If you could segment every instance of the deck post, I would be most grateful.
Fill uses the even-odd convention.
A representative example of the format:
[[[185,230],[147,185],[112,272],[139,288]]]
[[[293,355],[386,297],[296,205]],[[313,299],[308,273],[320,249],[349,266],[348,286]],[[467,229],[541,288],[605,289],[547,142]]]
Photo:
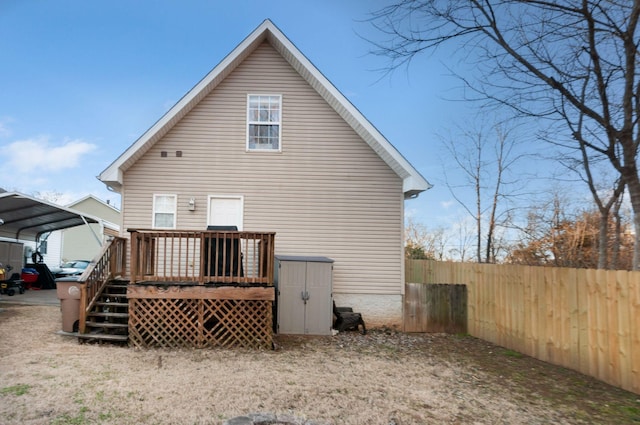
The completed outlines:
[[[79,313],[78,330],[79,334],[84,334],[86,330],[87,307],[88,303],[87,296],[87,284],[85,283],[77,286],[81,287],[80,288],[80,304]]]
[[[200,260],[199,265],[200,263],[198,282],[200,285],[204,285],[205,281],[204,279],[205,273],[205,264],[209,264],[205,262],[205,240],[206,240],[203,233],[200,233],[199,237],[200,239]]]
[[[134,230],[130,231],[131,239],[131,259],[130,264],[131,274],[131,278],[130,283],[136,283],[138,276],[138,265],[139,243],[138,232]]]

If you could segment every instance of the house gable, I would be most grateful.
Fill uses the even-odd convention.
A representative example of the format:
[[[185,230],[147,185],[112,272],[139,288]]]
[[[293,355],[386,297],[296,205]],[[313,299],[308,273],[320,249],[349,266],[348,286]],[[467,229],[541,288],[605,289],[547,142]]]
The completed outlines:
[[[112,205],[99,199],[92,195],[88,195],[66,206],[70,208],[99,217],[104,221],[118,225],[120,222],[120,211]]]
[[[242,199],[242,226],[245,231],[277,233],[276,252],[281,255],[325,256],[334,259],[333,294],[391,297],[400,311],[399,297],[403,292],[403,233],[404,201],[431,186],[269,21],[265,22],[99,176],[101,180],[122,194],[122,230],[152,228],[154,197],[162,194],[175,196],[174,228],[204,230],[210,221],[211,199],[225,198]],[[282,108],[280,149],[276,152],[247,151],[247,111],[248,95],[278,95]]]
[[[76,259],[91,260],[101,251],[102,245],[107,235],[116,235],[120,232],[121,216],[120,211],[111,205],[99,199],[92,195],[88,195],[68,205],[69,208],[98,217],[103,221],[99,224],[90,224],[87,226],[79,226],[61,231],[61,259],[67,261]]]
[[[267,41],[291,66],[380,157],[402,180],[402,188],[405,198],[413,197],[432,186],[409,163],[375,128],[320,72],[280,31],[270,20],[266,20],[157,122],[106,169],[99,175],[99,179],[116,191],[120,191],[123,181],[123,173],[139,160],[154,144],[164,136],[214,89],[219,85],[248,57],[261,45]]]
[[[335,259],[334,291],[343,293],[396,294],[402,292],[402,273],[403,181],[389,166],[290,65],[268,42],[264,42],[218,86],[175,125],[123,174],[123,194],[124,228],[147,228],[151,226],[153,194],[177,194],[177,229],[205,229],[208,219],[210,196],[241,196],[244,204],[243,228],[248,231],[274,231],[277,235],[277,252],[286,255],[324,255]],[[246,152],[246,111],[247,93],[253,92],[282,94],[282,151],[278,153]],[[193,198],[196,207],[190,211],[187,203]]]

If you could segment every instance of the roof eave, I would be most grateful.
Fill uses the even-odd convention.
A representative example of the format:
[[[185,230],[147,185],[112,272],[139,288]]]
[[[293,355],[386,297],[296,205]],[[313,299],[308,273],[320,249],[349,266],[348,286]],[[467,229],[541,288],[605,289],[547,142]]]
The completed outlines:
[[[268,18],[248,36],[159,120],[150,128],[106,169],[97,177],[112,190],[121,193],[124,171],[138,159],[180,119],[184,116],[221,81],[228,75],[264,40],[268,40],[290,64],[331,106],[403,181],[403,191],[406,197],[413,197],[432,186],[373,125],[360,112],[302,53]]]
[[[325,100],[353,129],[387,164],[395,173],[403,179],[403,190],[406,198],[416,197],[420,193],[433,187],[377,129],[319,70],[273,23],[269,22],[271,35],[269,41],[289,63]]]
[[[405,199],[412,199],[417,198],[419,194],[423,192],[432,188],[432,185],[419,175],[419,179],[412,177],[405,178],[403,181],[403,190]]]
[[[203,98],[209,93],[229,74],[261,43],[267,38],[267,28],[274,25],[268,20],[266,20],[248,36],[171,108],[139,138],[102,172],[98,175],[98,179],[114,190],[119,192],[123,182],[123,173],[158,140],[167,133],[169,129],[183,117]]]

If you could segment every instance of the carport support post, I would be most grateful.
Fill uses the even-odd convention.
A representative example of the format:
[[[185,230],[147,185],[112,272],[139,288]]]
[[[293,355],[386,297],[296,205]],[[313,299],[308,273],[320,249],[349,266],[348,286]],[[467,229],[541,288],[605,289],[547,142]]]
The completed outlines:
[[[103,243],[101,239],[91,227],[87,221],[84,216],[81,216],[82,220],[87,227],[88,227],[90,231],[93,235],[99,246],[102,246],[102,242]]]

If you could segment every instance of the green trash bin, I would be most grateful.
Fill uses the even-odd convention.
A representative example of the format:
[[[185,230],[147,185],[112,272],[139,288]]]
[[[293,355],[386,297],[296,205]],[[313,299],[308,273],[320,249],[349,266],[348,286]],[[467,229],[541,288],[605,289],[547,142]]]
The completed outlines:
[[[82,283],[78,282],[77,277],[69,277],[56,279],[56,285],[57,295],[60,301],[60,307],[62,315],[62,330],[65,332],[77,332],[78,330],[81,289]]]

